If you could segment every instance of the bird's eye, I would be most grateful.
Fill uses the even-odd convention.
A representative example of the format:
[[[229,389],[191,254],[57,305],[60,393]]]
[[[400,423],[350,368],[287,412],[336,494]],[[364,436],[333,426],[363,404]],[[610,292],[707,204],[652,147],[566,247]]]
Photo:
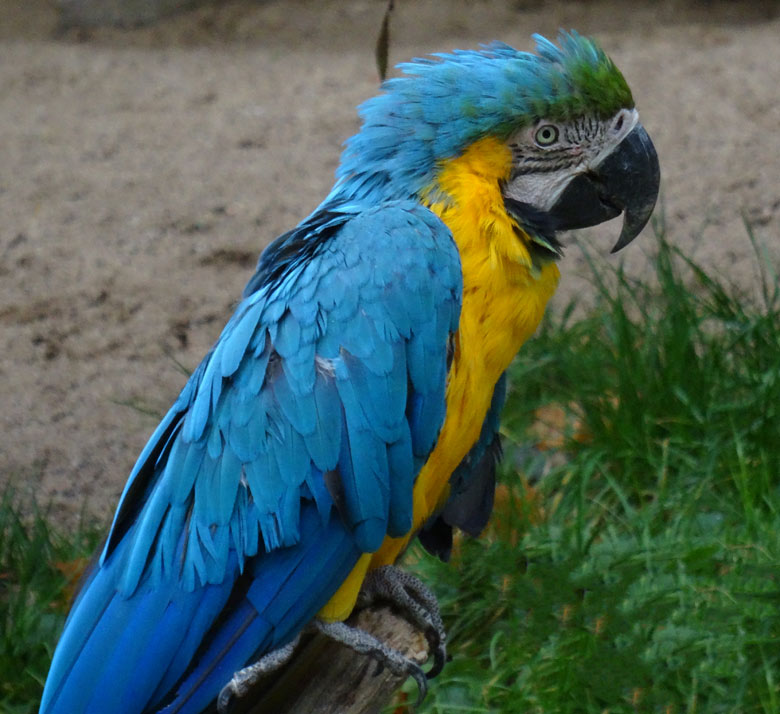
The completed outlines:
[[[555,126],[550,124],[546,124],[539,127],[534,134],[534,141],[541,147],[548,147],[556,143],[559,137],[559,129]]]

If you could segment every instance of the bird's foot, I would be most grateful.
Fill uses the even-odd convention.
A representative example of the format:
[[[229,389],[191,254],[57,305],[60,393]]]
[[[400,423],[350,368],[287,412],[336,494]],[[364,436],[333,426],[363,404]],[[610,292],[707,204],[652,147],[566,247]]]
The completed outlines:
[[[221,690],[217,702],[218,714],[226,714],[231,700],[234,696],[240,698],[246,695],[255,684],[266,675],[278,670],[290,660],[300,640],[300,634],[293,641],[263,656],[256,662],[236,672],[231,679]]]
[[[397,650],[390,647],[380,640],[369,633],[359,628],[350,626],[343,622],[323,622],[316,619],[313,624],[315,629],[331,639],[346,646],[359,653],[368,655],[378,662],[381,668],[386,667],[392,672],[400,676],[411,676],[416,681],[419,691],[417,705],[421,704],[427,693],[427,686],[426,675],[420,666]]]
[[[384,566],[371,571],[366,577],[358,599],[358,607],[366,607],[377,602],[384,602],[394,606],[405,619],[424,634],[434,658],[433,666],[427,674],[427,678],[431,679],[441,672],[446,661],[446,633],[442,620],[438,603],[432,591],[418,578],[394,566]]]

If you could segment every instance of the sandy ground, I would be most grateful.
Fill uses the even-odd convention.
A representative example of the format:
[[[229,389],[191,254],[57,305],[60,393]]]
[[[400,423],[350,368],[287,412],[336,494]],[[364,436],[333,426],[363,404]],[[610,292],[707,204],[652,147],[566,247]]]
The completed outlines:
[[[328,191],[342,142],[357,128],[354,106],[377,90],[372,48],[384,7],[383,1],[227,3],[186,13],[152,28],[129,31],[58,32],[56,12],[40,0],[0,0],[0,481],[28,482],[67,520],[85,506],[95,518],[107,518],[140,448],[185,381],[179,366],[194,368],[228,318],[264,244],[308,213]],[[530,34],[571,27],[598,36],[626,75],[661,158],[666,219],[670,236],[701,261],[750,291],[757,270],[741,217],[748,217],[777,267],[780,261],[780,2],[506,2],[398,0],[391,61],[496,39],[530,49]],[[558,302],[589,293],[575,248],[563,264],[564,280]],[[626,252],[627,269],[641,275],[653,243],[649,233]],[[608,224],[595,240],[606,252],[619,228]]]

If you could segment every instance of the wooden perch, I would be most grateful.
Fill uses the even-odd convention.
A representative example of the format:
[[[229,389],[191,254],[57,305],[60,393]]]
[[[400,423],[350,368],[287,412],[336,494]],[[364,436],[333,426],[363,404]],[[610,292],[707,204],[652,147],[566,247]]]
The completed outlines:
[[[261,683],[245,697],[236,701],[230,714],[376,714],[388,705],[393,694],[404,682],[404,678],[395,675],[386,668],[377,674],[378,665],[375,660],[317,634],[302,644],[291,661],[270,685]],[[421,665],[427,660],[429,652],[426,638],[405,620],[386,607],[371,607],[348,619],[348,624],[360,627]]]

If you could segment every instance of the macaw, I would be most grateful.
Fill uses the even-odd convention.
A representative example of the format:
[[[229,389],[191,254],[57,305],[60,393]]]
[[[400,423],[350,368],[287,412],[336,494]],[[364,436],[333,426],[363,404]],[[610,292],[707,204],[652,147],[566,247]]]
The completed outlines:
[[[142,450],[119,501],[106,541],[83,581],[53,657],[41,704],[41,714],[163,713],[191,714],[223,708],[226,685],[258,662],[266,672],[289,655],[301,631],[313,624],[370,652],[372,641],[342,625],[368,582],[379,592],[408,602],[442,654],[439,614],[420,584],[395,572],[394,564],[414,537],[446,556],[453,526],[478,534],[491,508],[499,416],[505,393],[505,371],[525,340],[534,332],[559,280],[560,231],[597,224],[623,214],[622,231],[613,251],[627,245],[648,222],[660,187],[658,160],[622,74],[594,40],[562,31],[557,44],[535,35],[536,53],[525,53],[501,43],[412,61],[359,109],[363,126],[345,145],[334,188],[314,212],[266,248],[232,318]],[[415,675],[398,652],[372,653]]]

